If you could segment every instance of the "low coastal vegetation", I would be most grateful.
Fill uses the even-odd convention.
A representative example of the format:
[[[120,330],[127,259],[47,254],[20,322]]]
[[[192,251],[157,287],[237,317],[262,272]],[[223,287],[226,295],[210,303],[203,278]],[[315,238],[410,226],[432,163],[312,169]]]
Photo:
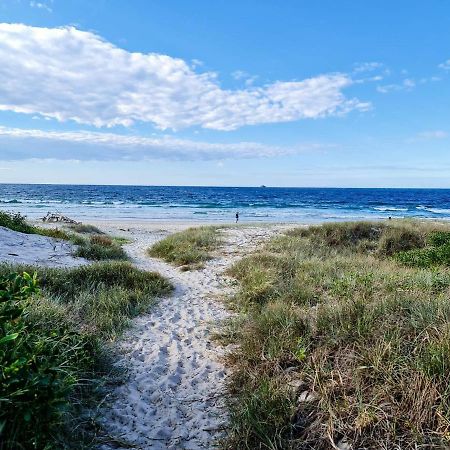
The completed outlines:
[[[223,447],[231,449],[260,449],[399,448],[448,448],[450,440],[450,226],[441,224],[400,221],[389,221],[381,223],[345,223],[299,228],[274,239],[258,252],[237,262],[229,272],[240,284],[232,305],[241,313],[229,323],[224,338],[237,345],[229,358],[234,370],[230,384],[231,431]]]
[[[25,217],[18,213],[16,214],[0,211],[0,226],[8,228],[14,231],[30,234],[37,234],[49,237],[66,240],[72,242],[77,247],[73,255],[91,260],[127,260],[128,258],[121,245],[126,241],[119,238],[113,238],[108,236],[95,226],[87,224],[72,224],[67,227],[72,231],[69,232],[59,228],[45,228],[32,225],[27,222]]]
[[[158,274],[139,270],[127,262],[117,261],[104,261],[69,269],[0,265],[0,448],[7,450],[18,449],[82,448],[89,446],[96,433],[95,421],[85,415],[86,404],[99,399],[100,380],[112,370],[108,360],[108,343],[115,339],[127,326],[131,318],[148,309],[158,296],[168,293],[173,287]],[[89,225],[70,226],[70,231],[30,225],[21,214],[0,213],[0,225],[22,233],[42,235],[67,240],[76,245],[75,255],[94,260],[123,260],[128,258],[121,246],[122,240],[109,237],[97,228]]]
[[[97,227],[93,225],[89,224],[84,224],[79,223],[75,224],[71,224],[67,227],[76,233],[85,234],[90,234],[99,235],[106,234],[103,232]]]
[[[30,224],[26,221],[26,217],[18,213],[9,213],[4,211],[0,211],[0,226],[11,229],[11,230],[28,234],[37,234],[41,235],[60,239],[69,240],[70,238],[69,234],[63,230],[55,228],[48,228],[38,227]]]
[[[91,260],[127,260],[128,257],[120,244],[112,238],[103,234],[91,234],[88,238],[78,235],[71,236],[71,242],[78,246],[74,254],[76,256],[85,258]]]
[[[126,262],[103,262],[71,269],[52,269],[37,267],[13,267],[0,264],[0,448],[7,450],[20,448],[29,449],[72,448],[80,449],[87,446],[95,434],[94,421],[83,414],[84,406],[98,397],[99,379],[111,370],[107,362],[107,343],[119,335],[127,325],[130,319],[146,309],[159,296],[168,293],[172,286],[158,274],[140,271]]]
[[[182,266],[186,270],[201,268],[206,260],[211,258],[211,252],[218,248],[221,242],[220,237],[220,232],[218,227],[208,226],[191,228],[171,235],[153,245],[148,251],[150,256],[161,258],[178,266]]]

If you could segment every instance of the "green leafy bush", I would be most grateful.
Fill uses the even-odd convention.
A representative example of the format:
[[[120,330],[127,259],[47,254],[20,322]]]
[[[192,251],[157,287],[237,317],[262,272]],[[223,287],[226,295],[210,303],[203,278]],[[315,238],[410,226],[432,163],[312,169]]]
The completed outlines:
[[[0,226],[8,228],[12,230],[29,234],[34,234],[34,228],[26,222],[26,217],[21,215],[20,213],[8,213],[0,210]]]
[[[424,268],[441,265],[450,266],[450,232],[439,231],[431,233],[428,237],[429,246],[424,248],[414,249],[407,251],[400,252],[395,255],[396,260],[406,265]]]
[[[51,324],[49,328],[44,328],[28,320],[31,302],[40,301],[36,296],[39,292],[36,275],[30,276],[25,272],[21,275],[14,273],[0,277],[0,439],[3,449],[30,448],[37,449],[50,448],[55,430],[62,421],[62,416],[69,406],[69,396],[77,382],[91,366],[94,352],[94,342],[89,336],[73,331],[64,321]]]
[[[436,247],[438,247],[446,245],[450,245],[450,232],[446,231],[438,231],[431,233],[428,239],[429,245]]]

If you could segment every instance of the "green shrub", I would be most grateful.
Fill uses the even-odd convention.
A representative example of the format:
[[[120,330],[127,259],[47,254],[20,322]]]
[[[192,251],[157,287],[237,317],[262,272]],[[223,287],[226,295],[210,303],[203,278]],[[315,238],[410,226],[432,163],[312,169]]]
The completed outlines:
[[[409,266],[416,267],[428,268],[439,264],[439,259],[437,253],[437,249],[433,247],[430,248],[416,249],[403,252],[400,252],[394,256],[397,261]]]
[[[25,233],[30,234],[34,233],[34,228],[26,222],[26,217],[21,215],[20,213],[8,213],[0,210],[0,226],[2,226],[11,229],[11,230]]]
[[[312,241],[332,247],[346,247],[356,245],[359,241],[366,240],[377,240],[380,236],[384,228],[383,224],[367,222],[345,222],[341,223],[329,223],[319,226],[314,226],[298,229],[297,236],[305,237],[309,237]]]
[[[428,239],[429,246],[430,245],[436,247],[438,247],[446,245],[450,245],[450,232],[448,231],[436,231],[431,233]]]
[[[0,277],[0,438],[2,449],[30,448],[43,449],[53,444],[55,431],[62,424],[64,412],[69,409],[69,397],[78,381],[92,367],[95,341],[87,335],[83,335],[73,330],[64,320],[41,326],[30,318],[31,303],[39,301],[36,275],[32,277],[25,273],[21,275],[13,273]]]
[[[449,266],[450,264],[450,232],[440,231],[432,232],[428,237],[429,246],[424,248],[408,250],[409,251],[401,251],[394,255],[396,260],[406,265],[425,268],[442,265]]]

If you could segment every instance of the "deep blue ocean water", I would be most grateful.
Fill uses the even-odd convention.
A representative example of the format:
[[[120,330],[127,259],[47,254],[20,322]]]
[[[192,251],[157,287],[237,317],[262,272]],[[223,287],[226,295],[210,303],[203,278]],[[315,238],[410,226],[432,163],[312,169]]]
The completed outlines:
[[[414,217],[450,220],[450,189],[370,189],[338,188],[204,187],[126,186],[62,185],[26,185],[0,184],[0,209],[22,213],[31,218],[43,217],[48,211],[61,213],[79,220],[96,219],[176,220],[219,221],[233,221],[235,212],[239,210],[241,221],[294,222],[314,222],[368,219],[380,219],[390,217]]]

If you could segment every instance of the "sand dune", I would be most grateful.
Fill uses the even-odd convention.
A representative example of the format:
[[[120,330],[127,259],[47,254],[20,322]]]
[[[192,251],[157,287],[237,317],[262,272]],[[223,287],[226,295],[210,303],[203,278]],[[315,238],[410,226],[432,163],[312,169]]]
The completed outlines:
[[[15,264],[33,264],[46,266],[65,267],[71,267],[86,263],[86,260],[72,256],[74,246],[65,241],[35,234],[26,234],[17,232],[0,226],[0,262],[5,262]]]

